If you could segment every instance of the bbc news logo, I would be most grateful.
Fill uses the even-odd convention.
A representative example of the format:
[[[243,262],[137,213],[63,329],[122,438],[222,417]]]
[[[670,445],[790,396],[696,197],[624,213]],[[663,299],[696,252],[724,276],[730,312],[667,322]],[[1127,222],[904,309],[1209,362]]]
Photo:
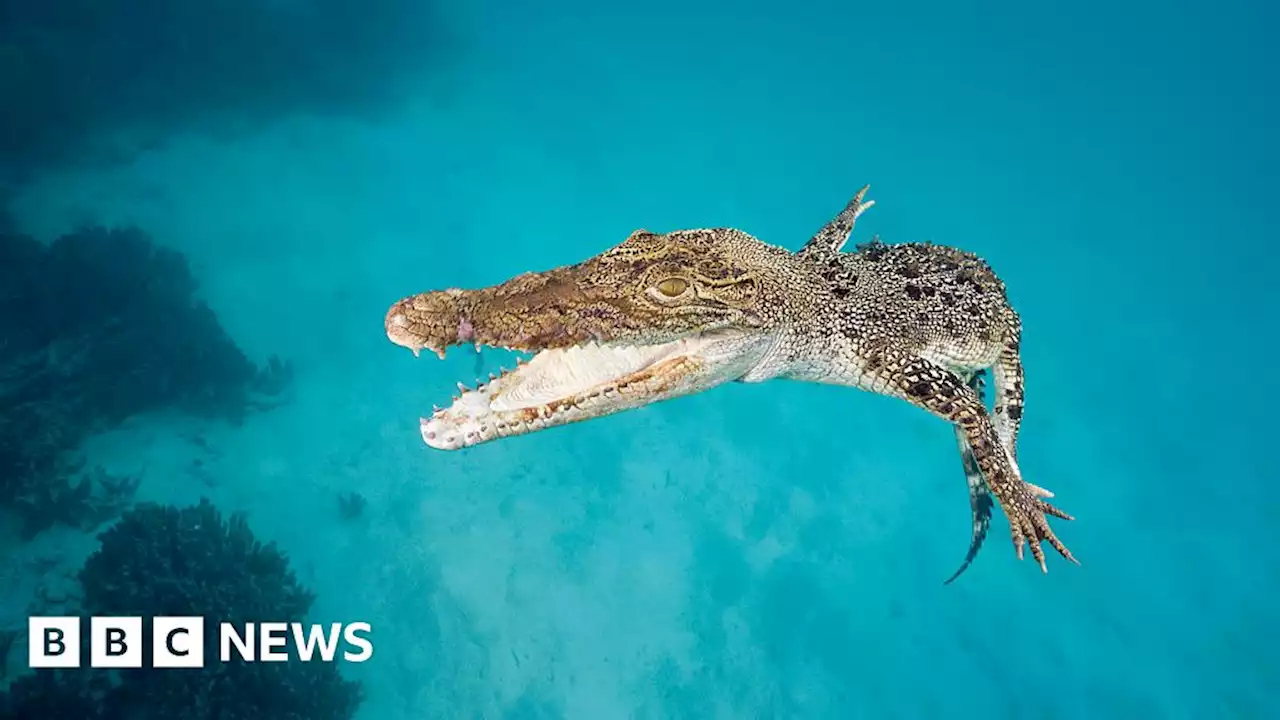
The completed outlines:
[[[345,647],[340,656],[347,662],[363,663],[372,657],[371,626],[366,622],[321,624],[283,623],[246,623],[240,626],[224,622],[218,625],[218,657],[224,664],[236,658],[246,662],[285,662],[293,659],[289,651],[290,642],[298,660],[332,662],[337,658],[339,647]],[[143,668],[144,629],[142,617],[95,617],[89,623],[89,666],[97,668]],[[187,617],[152,617],[151,648],[151,668],[202,668],[205,662],[205,618]],[[81,617],[29,617],[29,668],[81,668]]]

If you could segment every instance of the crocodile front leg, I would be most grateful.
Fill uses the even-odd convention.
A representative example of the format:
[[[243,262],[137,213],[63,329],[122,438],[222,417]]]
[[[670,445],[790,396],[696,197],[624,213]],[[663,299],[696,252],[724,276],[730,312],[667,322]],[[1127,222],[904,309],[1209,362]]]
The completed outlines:
[[[1047,573],[1041,542],[1047,542],[1069,561],[1078,562],[1049,526],[1046,514],[1072,521],[1071,516],[1038,497],[1043,491],[1023,481],[978,393],[955,374],[937,364],[884,342],[864,351],[865,372],[870,376],[872,389],[887,395],[899,397],[953,423],[962,434],[985,481],[1009,519],[1013,541],[1019,559],[1023,558],[1025,545],[1030,542],[1033,555]]]

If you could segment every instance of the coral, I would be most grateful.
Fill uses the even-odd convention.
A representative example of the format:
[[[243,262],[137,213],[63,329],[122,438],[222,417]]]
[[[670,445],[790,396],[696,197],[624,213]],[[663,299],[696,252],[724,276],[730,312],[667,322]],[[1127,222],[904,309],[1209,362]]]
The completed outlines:
[[[0,630],[0,679],[4,679],[7,675],[8,663],[8,657],[19,635],[18,630]]]
[[[226,518],[205,499],[197,505],[180,508],[143,502],[124,514],[118,522],[100,535],[101,547],[87,560],[80,573],[83,615],[144,616],[144,637],[150,637],[150,616],[203,616],[210,622],[205,631],[206,660],[204,668],[178,671],[149,669],[150,645],[144,644],[144,668],[115,673],[107,670],[44,671],[17,679],[7,696],[0,696],[0,717],[75,717],[87,720],[172,720],[253,720],[295,718],[302,720],[346,720],[353,716],[363,697],[360,684],[344,680],[333,663],[269,663],[219,662],[216,622],[304,621],[315,595],[299,584],[286,559],[273,545],[259,543],[241,514]]]
[[[11,500],[23,522],[20,537],[28,541],[40,532],[57,524],[91,530],[114,517],[124,510],[132,500],[141,480],[140,476],[115,476],[98,467],[91,472],[78,474],[78,480],[73,481],[66,479],[79,471],[78,465],[72,470],[64,469],[53,482],[33,483],[25,488],[26,492]]]
[[[111,504],[94,500],[94,486],[118,501],[137,480],[112,479],[101,473],[85,478],[73,453],[84,438],[141,413],[169,410],[239,422],[248,412],[269,407],[291,383],[292,366],[273,357],[265,369],[256,368],[227,335],[212,310],[196,298],[197,285],[182,254],[154,245],[141,230],[88,227],[57,239],[48,247],[24,235],[0,233],[0,416],[0,503],[20,512],[28,536],[56,522],[91,528],[103,519],[98,512]]]
[[[5,693],[0,693],[0,720],[114,720],[112,716],[104,714],[101,709],[103,700],[111,693],[111,678],[102,673],[69,670],[40,672],[17,678]],[[81,652],[88,652],[87,646]]]
[[[368,502],[363,495],[354,491],[341,494],[338,499],[340,517],[344,520],[351,521],[361,516]]]
[[[69,162],[115,162],[162,141],[175,129],[223,134],[251,128],[289,114],[346,114],[376,111],[402,95],[401,89],[439,44],[434,4],[423,0],[310,0],[305,2],[233,0],[41,0],[37,2],[0,2],[0,96],[5,97],[5,111],[0,114],[0,181],[20,182],[47,166]]]
[[[100,535],[101,548],[87,560],[79,576],[85,592],[85,612],[101,615],[149,613],[163,615],[203,614],[230,621],[287,620],[302,619],[315,597],[298,583],[285,558],[272,544],[259,544],[241,513],[225,519],[211,503],[203,499],[198,505],[182,508],[143,502],[124,514],[119,521]]]

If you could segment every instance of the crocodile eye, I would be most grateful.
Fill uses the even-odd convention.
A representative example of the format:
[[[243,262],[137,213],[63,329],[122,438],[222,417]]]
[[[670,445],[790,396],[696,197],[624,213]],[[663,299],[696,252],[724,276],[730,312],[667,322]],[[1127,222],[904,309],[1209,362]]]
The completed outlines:
[[[689,283],[682,278],[676,277],[672,277],[662,281],[656,286],[658,291],[664,296],[672,298],[678,297],[684,293],[689,288]]]

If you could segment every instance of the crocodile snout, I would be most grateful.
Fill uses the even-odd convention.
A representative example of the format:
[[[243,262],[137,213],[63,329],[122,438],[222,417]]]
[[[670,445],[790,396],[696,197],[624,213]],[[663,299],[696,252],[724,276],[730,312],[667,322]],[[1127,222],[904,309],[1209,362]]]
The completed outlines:
[[[420,340],[412,331],[412,325],[406,310],[407,300],[403,300],[390,307],[385,319],[385,328],[387,336],[394,344],[408,348],[417,355],[422,345]]]
[[[393,343],[412,350],[416,356],[422,348],[430,349],[443,356],[445,347],[459,343],[459,312],[457,299],[462,291],[448,290],[421,294],[405,298],[395,303],[387,312],[384,325],[387,336]]]

